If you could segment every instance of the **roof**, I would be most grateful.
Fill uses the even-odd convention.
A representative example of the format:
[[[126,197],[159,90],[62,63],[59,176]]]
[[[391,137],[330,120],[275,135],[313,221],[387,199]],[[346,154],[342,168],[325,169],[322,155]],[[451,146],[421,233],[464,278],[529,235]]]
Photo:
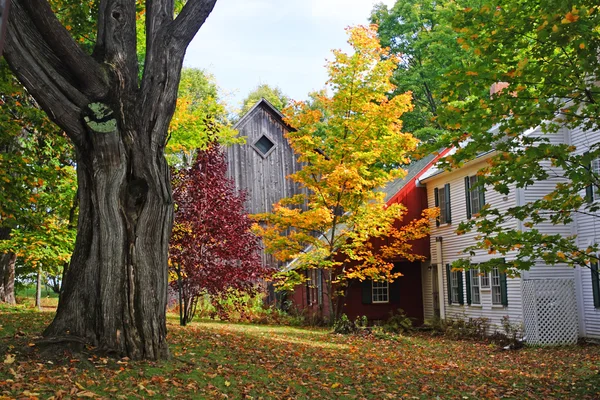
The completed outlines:
[[[430,154],[420,159],[412,162],[406,167],[407,173],[405,177],[397,179],[393,181],[388,183],[382,190],[385,194],[385,201],[386,203],[391,199],[414,178],[421,172],[427,168],[436,158],[439,155],[435,154]]]
[[[250,120],[252,115],[256,109],[261,108],[265,110],[278,122],[291,132],[295,130],[284,121],[285,116],[267,100],[265,98],[261,98],[253,107],[248,110],[233,127],[233,128],[238,130]]]

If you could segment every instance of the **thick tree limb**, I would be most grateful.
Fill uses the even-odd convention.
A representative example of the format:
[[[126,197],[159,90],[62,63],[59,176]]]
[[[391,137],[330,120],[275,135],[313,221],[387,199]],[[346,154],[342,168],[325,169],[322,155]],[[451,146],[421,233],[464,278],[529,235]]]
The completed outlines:
[[[64,63],[53,52],[36,27],[21,3],[13,2],[11,12],[7,41],[4,54],[11,68],[27,89],[36,99],[40,105],[57,124],[66,131],[77,144],[81,144],[84,128],[79,117],[81,108],[89,102],[87,97],[78,89],[74,85],[68,71],[64,71]]]
[[[173,21],[174,15],[174,0],[146,0],[146,46],[147,54],[152,53],[154,44],[157,39],[158,34],[163,31],[164,27],[169,25]]]
[[[180,15],[174,20],[174,24],[172,32],[172,38],[176,41],[176,45],[187,49],[187,47],[200,28],[204,23],[208,16],[212,11],[216,3],[216,0],[189,0],[184,7]]]
[[[138,71],[136,27],[136,2],[131,0],[101,0],[99,8],[98,27],[98,34],[94,57],[111,65],[113,70],[118,73],[118,78],[120,82],[121,92],[128,93],[134,93],[137,88],[138,80]]]
[[[73,39],[68,32],[57,19],[47,0],[12,0],[13,11],[16,8],[25,11],[48,46],[57,58],[62,61],[65,70],[70,72],[75,81],[75,85],[87,96],[96,99],[104,98],[108,90],[104,73],[100,65],[90,56],[83,51]],[[12,29],[16,16],[14,12],[10,18]]]

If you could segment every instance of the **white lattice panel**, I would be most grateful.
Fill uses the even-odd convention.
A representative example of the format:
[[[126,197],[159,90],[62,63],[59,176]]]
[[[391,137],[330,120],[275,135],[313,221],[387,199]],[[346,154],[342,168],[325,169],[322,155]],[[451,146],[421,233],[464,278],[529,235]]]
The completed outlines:
[[[535,279],[533,280],[524,280],[522,287],[524,326],[525,334],[527,343],[535,345],[550,345],[573,344],[577,342],[578,334],[578,322],[575,287],[574,281],[570,279]]]

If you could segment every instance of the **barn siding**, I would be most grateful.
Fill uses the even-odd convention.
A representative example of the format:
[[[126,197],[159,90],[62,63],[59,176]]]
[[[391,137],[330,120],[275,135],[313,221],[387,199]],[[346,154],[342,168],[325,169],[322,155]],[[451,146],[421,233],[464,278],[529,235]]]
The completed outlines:
[[[266,101],[262,100],[245,115],[235,126],[240,136],[246,138],[246,143],[233,145],[226,149],[228,168],[228,177],[234,180],[237,191],[245,190],[247,194],[246,208],[250,214],[271,212],[273,205],[283,198],[290,197],[301,192],[299,185],[291,181],[288,176],[300,170],[301,166],[296,160],[294,153],[285,136],[290,128],[285,125],[281,119],[281,115]],[[265,158],[252,146],[252,145],[265,134],[277,147]],[[263,248],[260,253],[263,264],[275,267],[281,266],[272,255],[266,254]]]

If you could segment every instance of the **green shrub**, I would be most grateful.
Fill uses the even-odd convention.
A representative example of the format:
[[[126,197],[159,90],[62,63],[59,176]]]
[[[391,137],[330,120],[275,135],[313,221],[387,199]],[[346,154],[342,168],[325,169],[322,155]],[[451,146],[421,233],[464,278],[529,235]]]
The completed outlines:
[[[392,310],[390,313],[390,317],[386,320],[382,326],[384,331],[390,333],[403,333],[411,331],[413,329],[413,325],[412,321],[406,314],[403,309],[398,309],[395,314]]]

